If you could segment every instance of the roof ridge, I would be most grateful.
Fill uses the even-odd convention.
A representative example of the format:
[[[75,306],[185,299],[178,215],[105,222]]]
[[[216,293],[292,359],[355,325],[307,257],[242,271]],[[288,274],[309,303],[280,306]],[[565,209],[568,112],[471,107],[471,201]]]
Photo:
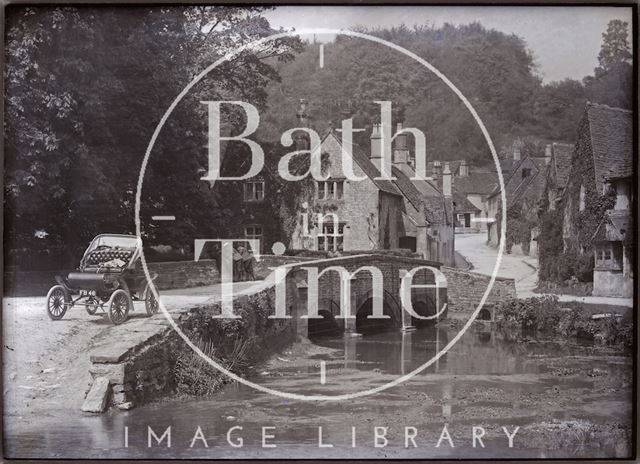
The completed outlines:
[[[599,108],[622,112],[632,114],[632,110],[623,109],[625,108],[614,107],[604,104],[592,102],[587,102],[587,108]]]

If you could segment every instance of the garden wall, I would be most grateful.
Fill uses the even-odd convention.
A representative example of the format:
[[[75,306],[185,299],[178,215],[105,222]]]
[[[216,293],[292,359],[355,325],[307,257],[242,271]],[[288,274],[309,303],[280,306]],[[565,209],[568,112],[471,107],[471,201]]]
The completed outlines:
[[[449,307],[448,317],[455,319],[466,319],[475,310],[488,286],[491,277],[471,272],[464,271],[448,267],[442,267],[442,271],[447,279],[448,309]],[[501,301],[516,297],[515,279],[497,277],[485,304],[488,309]]]

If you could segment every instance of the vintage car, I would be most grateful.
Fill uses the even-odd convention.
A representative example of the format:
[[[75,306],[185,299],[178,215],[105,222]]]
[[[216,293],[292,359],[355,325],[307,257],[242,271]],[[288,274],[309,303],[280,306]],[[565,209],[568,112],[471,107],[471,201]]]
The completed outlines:
[[[148,316],[158,313],[158,303],[143,272],[140,261],[141,243],[136,236],[113,234],[101,234],[94,238],[84,253],[78,269],[55,277],[57,284],[49,290],[46,302],[48,315],[53,320],[59,320],[63,318],[67,310],[77,304],[82,305],[90,315],[96,314],[99,309],[107,314],[112,324],[120,324],[126,321],[130,310],[134,310],[134,301],[143,301]]]

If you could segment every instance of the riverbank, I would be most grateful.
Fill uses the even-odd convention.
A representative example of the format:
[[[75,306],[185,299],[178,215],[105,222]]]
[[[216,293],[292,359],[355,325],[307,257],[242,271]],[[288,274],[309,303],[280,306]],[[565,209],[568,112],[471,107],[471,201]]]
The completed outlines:
[[[61,416],[44,417],[26,427],[21,421],[13,421],[7,431],[11,452],[26,457],[50,456],[53,450],[61,457],[171,458],[328,457],[344,456],[385,458],[473,457],[621,457],[628,456],[631,428],[632,360],[625,352],[572,339],[548,337],[516,339],[505,332],[475,324],[446,355],[419,376],[378,394],[344,401],[297,401],[262,393],[237,383],[228,384],[212,398],[168,400],[102,416],[82,417],[65,415],[65,430],[57,432],[60,442],[52,438],[51,427]],[[404,372],[410,372],[455,335],[456,330],[430,328],[414,332],[409,336],[394,332],[353,339],[339,337],[316,340],[319,345],[310,352],[285,350],[262,367],[249,379],[266,387],[282,391],[331,394],[353,393],[392,381]],[[146,448],[147,426],[160,434],[172,426],[172,448],[161,445]],[[485,429],[485,448],[473,448],[469,434],[473,425]],[[374,427],[387,427],[388,446],[376,449],[373,442]],[[276,450],[261,448],[262,427],[272,427]],[[243,427],[232,432],[232,438],[243,437],[244,447],[236,449],[227,443],[226,433],[233,426]],[[415,427],[417,448],[403,446],[406,427]],[[456,448],[451,448],[447,441],[435,448],[445,423]],[[209,448],[200,441],[190,448],[196,427],[202,426]],[[513,448],[509,448],[502,426],[511,432],[520,426]],[[318,448],[318,426],[323,428],[323,442],[333,444],[334,448]],[[327,368],[326,383],[321,385],[318,366],[323,361]],[[351,449],[351,426],[357,429],[357,448]],[[130,446],[125,449],[123,439],[124,427],[128,427]],[[63,448],[52,449],[56,443],[65,443]]]

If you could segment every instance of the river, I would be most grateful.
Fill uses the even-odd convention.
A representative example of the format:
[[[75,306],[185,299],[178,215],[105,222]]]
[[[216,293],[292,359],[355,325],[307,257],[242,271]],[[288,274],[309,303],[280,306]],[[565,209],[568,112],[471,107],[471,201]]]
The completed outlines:
[[[477,323],[438,361],[408,381],[374,395],[342,401],[297,401],[269,395],[241,384],[231,383],[212,399],[165,399],[127,411],[113,410],[101,416],[84,416],[75,411],[64,417],[43,417],[24,426],[14,418],[4,431],[7,455],[25,458],[51,457],[66,458],[322,458],[341,457],[366,458],[528,458],[625,457],[630,451],[632,357],[577,341],[508,334]],[[256,371],[251,381],[280,391],[332,395],[355,392],[382,385],[424,364],[456,334],[456,329],[430,327],[407,333],[396,331],[351,338],[338,335],[313,340],[315,344],[286,350]],[[171,449],[165,441],[148,448],[148,426],[159,436],[171,425]],[[472,440],[473,427],[482,427],[482,446]],[[445,423],[450,439],[441,440]],[[323,380],[320,374],[321,363],[327,369]],[[509,447],[508,434],[513,434],[513,447]],[[322,449],[318,445],[322,426]],[[129,437],[125,447],[125,430]]]

